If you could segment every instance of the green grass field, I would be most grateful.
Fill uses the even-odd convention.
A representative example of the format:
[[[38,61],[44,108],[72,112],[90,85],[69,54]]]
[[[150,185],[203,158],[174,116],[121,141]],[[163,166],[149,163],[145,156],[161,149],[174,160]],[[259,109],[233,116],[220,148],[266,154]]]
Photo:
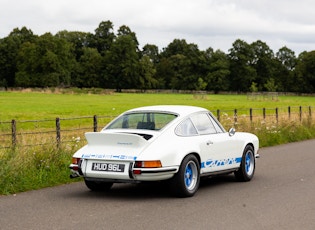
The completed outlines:
[[[66,118],[85,116],[102,115],[117,115],[126,110],[140,106],[164,104],[192,105],[204,107],[214,112],[218,109],[223,110],[258,108],[284,108],[290,106],[315,106],[315,97],[308,96],[304,97],[298,96],[280,96],[275,99],[261,97],[250,99],[245,95],[204,95],[182,94],[143,94],[121,93],[99,94],[62,94],[31,92],[0,92],[0,121],[23,120],[32,120],[53,119],[57,117]]]

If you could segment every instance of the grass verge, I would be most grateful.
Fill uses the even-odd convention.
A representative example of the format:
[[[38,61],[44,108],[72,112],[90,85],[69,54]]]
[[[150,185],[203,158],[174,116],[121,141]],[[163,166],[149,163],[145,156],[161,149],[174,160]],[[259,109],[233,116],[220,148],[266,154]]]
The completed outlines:
[[[75,150],[78,146],[74,144],[68,144],[58,149],[56,147],[48,146],[25,148],[8,149],[0,153],[0,195],[6,195],[53,186],[72,182],[77,180],[69,179],[70,172],[68,167],[71,161],[71,158]]]

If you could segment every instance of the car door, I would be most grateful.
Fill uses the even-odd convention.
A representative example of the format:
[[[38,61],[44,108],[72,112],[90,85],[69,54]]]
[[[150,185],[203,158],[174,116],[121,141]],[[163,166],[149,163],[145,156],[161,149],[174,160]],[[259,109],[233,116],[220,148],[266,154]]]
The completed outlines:
[[[238,167],[241,160],[235,156],[237,155],[233,147],[233,137],[229,136],[229,133],[225,131],[222,127],[213,117],[210,113],[200,113],[192,116],[191,118],[192,122],[197,130],[199,136],[200,144],[199,142],[200,147],[201,167],[201,173],[206,173],[211,172],[222,171]]]

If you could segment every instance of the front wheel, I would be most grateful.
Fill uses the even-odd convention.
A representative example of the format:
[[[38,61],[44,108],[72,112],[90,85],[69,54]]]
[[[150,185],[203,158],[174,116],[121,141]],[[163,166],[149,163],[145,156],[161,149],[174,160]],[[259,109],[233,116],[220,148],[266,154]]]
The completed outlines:
[[[252,146],[249,145],[245,147],[242,158],[241,163],[239,170],[235,172],[235,177],[236,175],[237,180],[247,182],[245,181],[249,181],[253,178],[255,170],[255,157],[254,150]]]
[[[113,183],[109,182],[105,182],[91,181],[85,179],[85,181],[84,179],[86,185],[90,190],[95,191],[106,191],[110,190],[111,186],[112,188]]]
[[[194,195],[198,189],[199,188],[200,178],[200,166],[199,162],[195,156],[193,155],[187,155],[183,160],[177,173],[170,182],[171,187],[172,191],[176,196],[181,197],[190,197]]]

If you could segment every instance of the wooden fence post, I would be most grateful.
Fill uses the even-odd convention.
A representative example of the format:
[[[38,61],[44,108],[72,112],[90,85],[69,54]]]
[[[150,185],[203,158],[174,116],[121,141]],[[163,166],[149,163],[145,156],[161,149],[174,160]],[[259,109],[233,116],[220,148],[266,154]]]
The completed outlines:
[[[311,119],[312,115],[311,106],[309,106],[309,116]]]
[[[300,123],[302,120],[302,106],[299,107],[299,111]]]
[[[291,115],[291,108],[292,107],[288,106],[288,115],[290,121]]]
[[[252,124],[253,117],[252,108],[250,108],[250,121]]]
[[[234,109],[234,122],[237,123],[237,109]]]
[[[60,146],[61,139],[60,128],[60,119],[58,116],[56,119],[56,136],[57,148],[61,147]]]
[[[220,110],[218,108],[217,113],[217,120],[220,121]]]
[[[13,119],[11,122],[12,137],[12,147],[15,148],[16,146],[16,141],[17,143],[16,136],[16,120]]]
[[[266,110],[267,109],[263,108],[263,118],[265,121],[266,117]]]
[[[279,116],[278,112],[278,108],[275,109],[276,115],[276,121],[278,124],[278,114]]]
[[[96,132],[97,132],[98,128],[98,126],[97,115],[94,115],[93,120],[93,131]]]

